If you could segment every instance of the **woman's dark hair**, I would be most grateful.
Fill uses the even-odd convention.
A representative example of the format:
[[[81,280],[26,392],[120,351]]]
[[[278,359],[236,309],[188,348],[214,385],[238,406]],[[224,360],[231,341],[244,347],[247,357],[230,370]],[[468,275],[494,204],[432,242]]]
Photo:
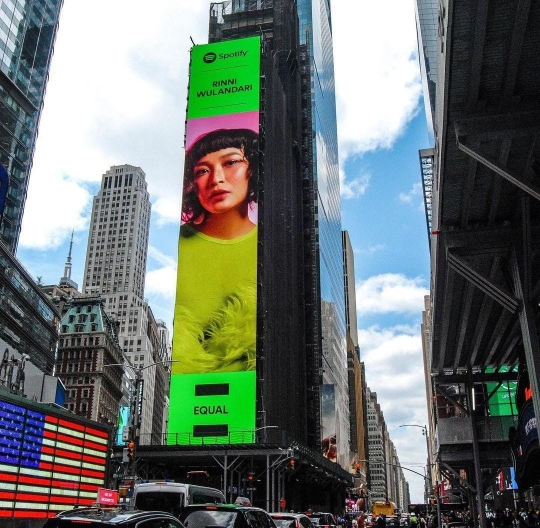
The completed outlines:
[[[231,147],[241,149],[248,164],[248,193],[246,199],[246,205],[257,200],[258,161],[258,134],[250,129],[218,129],[201,136],[193,143],[186,153],[184,174],[183,195],[181,219],[183,223],[204,223],[209,213],[201,205],[198,198],[194,170],[199,160],[207,154]]]

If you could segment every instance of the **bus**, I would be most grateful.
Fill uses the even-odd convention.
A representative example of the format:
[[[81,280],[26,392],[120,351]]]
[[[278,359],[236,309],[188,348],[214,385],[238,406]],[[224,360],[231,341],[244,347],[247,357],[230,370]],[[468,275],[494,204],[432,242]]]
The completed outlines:
[[[396,512],[396,508],[395,503],[388,501],[374,501],[372,505],[372,514],[374,518],[382,514],[386,516],[393,516]]]

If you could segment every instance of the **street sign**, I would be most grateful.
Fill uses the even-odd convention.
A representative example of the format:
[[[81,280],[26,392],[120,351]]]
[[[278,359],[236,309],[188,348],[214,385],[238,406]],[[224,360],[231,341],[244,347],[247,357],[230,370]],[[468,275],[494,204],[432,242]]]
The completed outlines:
[[[100,488],[98,491],[98,497],[97,502],[101,505],[113,506],[118,504],[118,500],[119,496],[118,491],[104,488]]]

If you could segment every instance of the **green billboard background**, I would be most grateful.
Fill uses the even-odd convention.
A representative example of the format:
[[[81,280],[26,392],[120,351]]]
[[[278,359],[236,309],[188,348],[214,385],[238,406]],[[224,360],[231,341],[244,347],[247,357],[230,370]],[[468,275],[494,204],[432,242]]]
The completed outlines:
[[[196,46],[192,50],[188,102],[187,119],[215,116],[259,110],[260,74],[260,37],[255,37],[204,45]]]

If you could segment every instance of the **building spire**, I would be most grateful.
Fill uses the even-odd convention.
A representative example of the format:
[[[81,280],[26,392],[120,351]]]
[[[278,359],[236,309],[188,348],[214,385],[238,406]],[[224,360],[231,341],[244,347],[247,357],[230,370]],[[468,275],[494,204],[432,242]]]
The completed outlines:
[[[71,271],[72,267],[71,260],[71,255],[72,251],[73,241],[74,230],[72,230],[72,232],[70,244],[69,251],[64,271],[64,276],[63,278],[71,279]]]
[[[69,250],[64,270],[64,276],[60,280],[60,286],[67,287],[71,287],[77,289],[78,285],[71,279],[71,273],[72,267],[71,258],[73,243],[74,229],[72,232]]]

